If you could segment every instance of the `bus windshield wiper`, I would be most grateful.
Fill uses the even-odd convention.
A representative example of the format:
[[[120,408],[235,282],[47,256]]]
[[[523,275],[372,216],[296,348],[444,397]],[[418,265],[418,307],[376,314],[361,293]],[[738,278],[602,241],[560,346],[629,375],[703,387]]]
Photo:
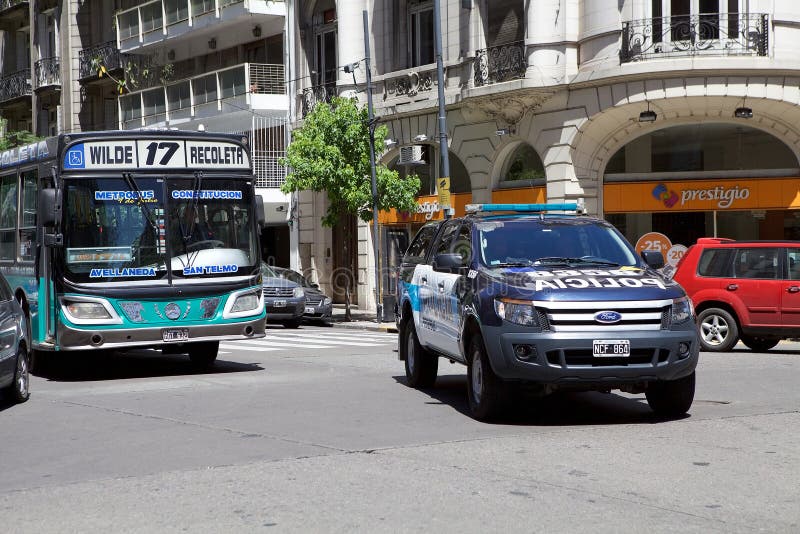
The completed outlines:
[[[154,230],[158,233],[158,226],[154,218],[152,211],[144,200],[142,192],[133,178],[131,173],[122,173],[122,176],[130,190],[136,193],[138,197],[138,203],[141,207],[147,221]]]

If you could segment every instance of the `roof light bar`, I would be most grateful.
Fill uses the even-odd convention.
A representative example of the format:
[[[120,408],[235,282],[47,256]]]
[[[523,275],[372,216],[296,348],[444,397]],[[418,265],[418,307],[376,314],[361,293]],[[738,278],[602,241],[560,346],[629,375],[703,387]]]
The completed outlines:
[[[544,203],[542,204],[467,204],[465,207],[465,212],[471,214],[491,212],[521,212],[536,213],[552,211],[566,211],[582,213],[584,209],[577,203]]]

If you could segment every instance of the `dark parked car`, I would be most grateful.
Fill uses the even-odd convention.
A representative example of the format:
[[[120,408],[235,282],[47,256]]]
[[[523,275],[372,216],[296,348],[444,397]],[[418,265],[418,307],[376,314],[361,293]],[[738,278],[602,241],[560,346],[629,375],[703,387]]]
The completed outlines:
[[[279,323],[288,328],[295,328],[299,326],[305,310],[306,301],[304,288],[299,284],[283,277],[274,269],[262,261],[261,265],[263,292],[267,318],[267,323]]]
[[[312,283],[306,278],[296,271],[289,269],[276,267],[272,269],[282,277],[292,281],[302,286],[305,292],[306,302],[303,317],[306,320],[326,322],[330,321],[332,314],[332,299],[323,293],[317,284]]]
[[[29,397],[29,379],[30,359],[28,349],[29,340],[25,323],[25,315],[20,304],[13,295],[5,278],[0,273],[0,390],[6,398],[18,402],[25,402]]]
[[[782,339],[800,337],[800,241],[737,241],[721,238],[702,238],[689,248],[677,266],[673,279],[683,286],[695,306],[702,350],[727,352],[740,340],[753,351],[766,351],[773,347]]]

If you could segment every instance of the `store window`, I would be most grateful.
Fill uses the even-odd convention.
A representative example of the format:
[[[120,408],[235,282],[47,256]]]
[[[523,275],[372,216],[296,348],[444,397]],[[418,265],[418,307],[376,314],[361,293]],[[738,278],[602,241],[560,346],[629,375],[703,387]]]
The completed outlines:
[[[410,2],[409,7],[408,23],[410,36],[409,47],[410,64],[413,67],[434,63],[435,59],[434,52],[435,48],[434,35],[434,21],[433,2],[429,1]]]

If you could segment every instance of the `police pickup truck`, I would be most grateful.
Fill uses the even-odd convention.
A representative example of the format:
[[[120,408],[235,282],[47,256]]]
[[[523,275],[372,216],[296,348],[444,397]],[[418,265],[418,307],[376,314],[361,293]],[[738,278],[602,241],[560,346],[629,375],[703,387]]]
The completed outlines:
[[[414,388],[432,387],[436,380],[439,357],[467,365],[469,406],[476,419],[489,420],[501,415],[513,389],[520,384],[542,395],[559,390],[644,393],[651,408],[659,415],[674,417],[689,411],[694,395],[699,346],[693,307],[682,288],[655,271],[665,264],[660,252],[645,251],[640,258],[621,234],[607,221],[577,214],[577,204],[468,204],[466,216],[428,224],[420,229],[407,250],[398,272],[397,318],[399,335],[399,358],[405,361],[407,383]]]

